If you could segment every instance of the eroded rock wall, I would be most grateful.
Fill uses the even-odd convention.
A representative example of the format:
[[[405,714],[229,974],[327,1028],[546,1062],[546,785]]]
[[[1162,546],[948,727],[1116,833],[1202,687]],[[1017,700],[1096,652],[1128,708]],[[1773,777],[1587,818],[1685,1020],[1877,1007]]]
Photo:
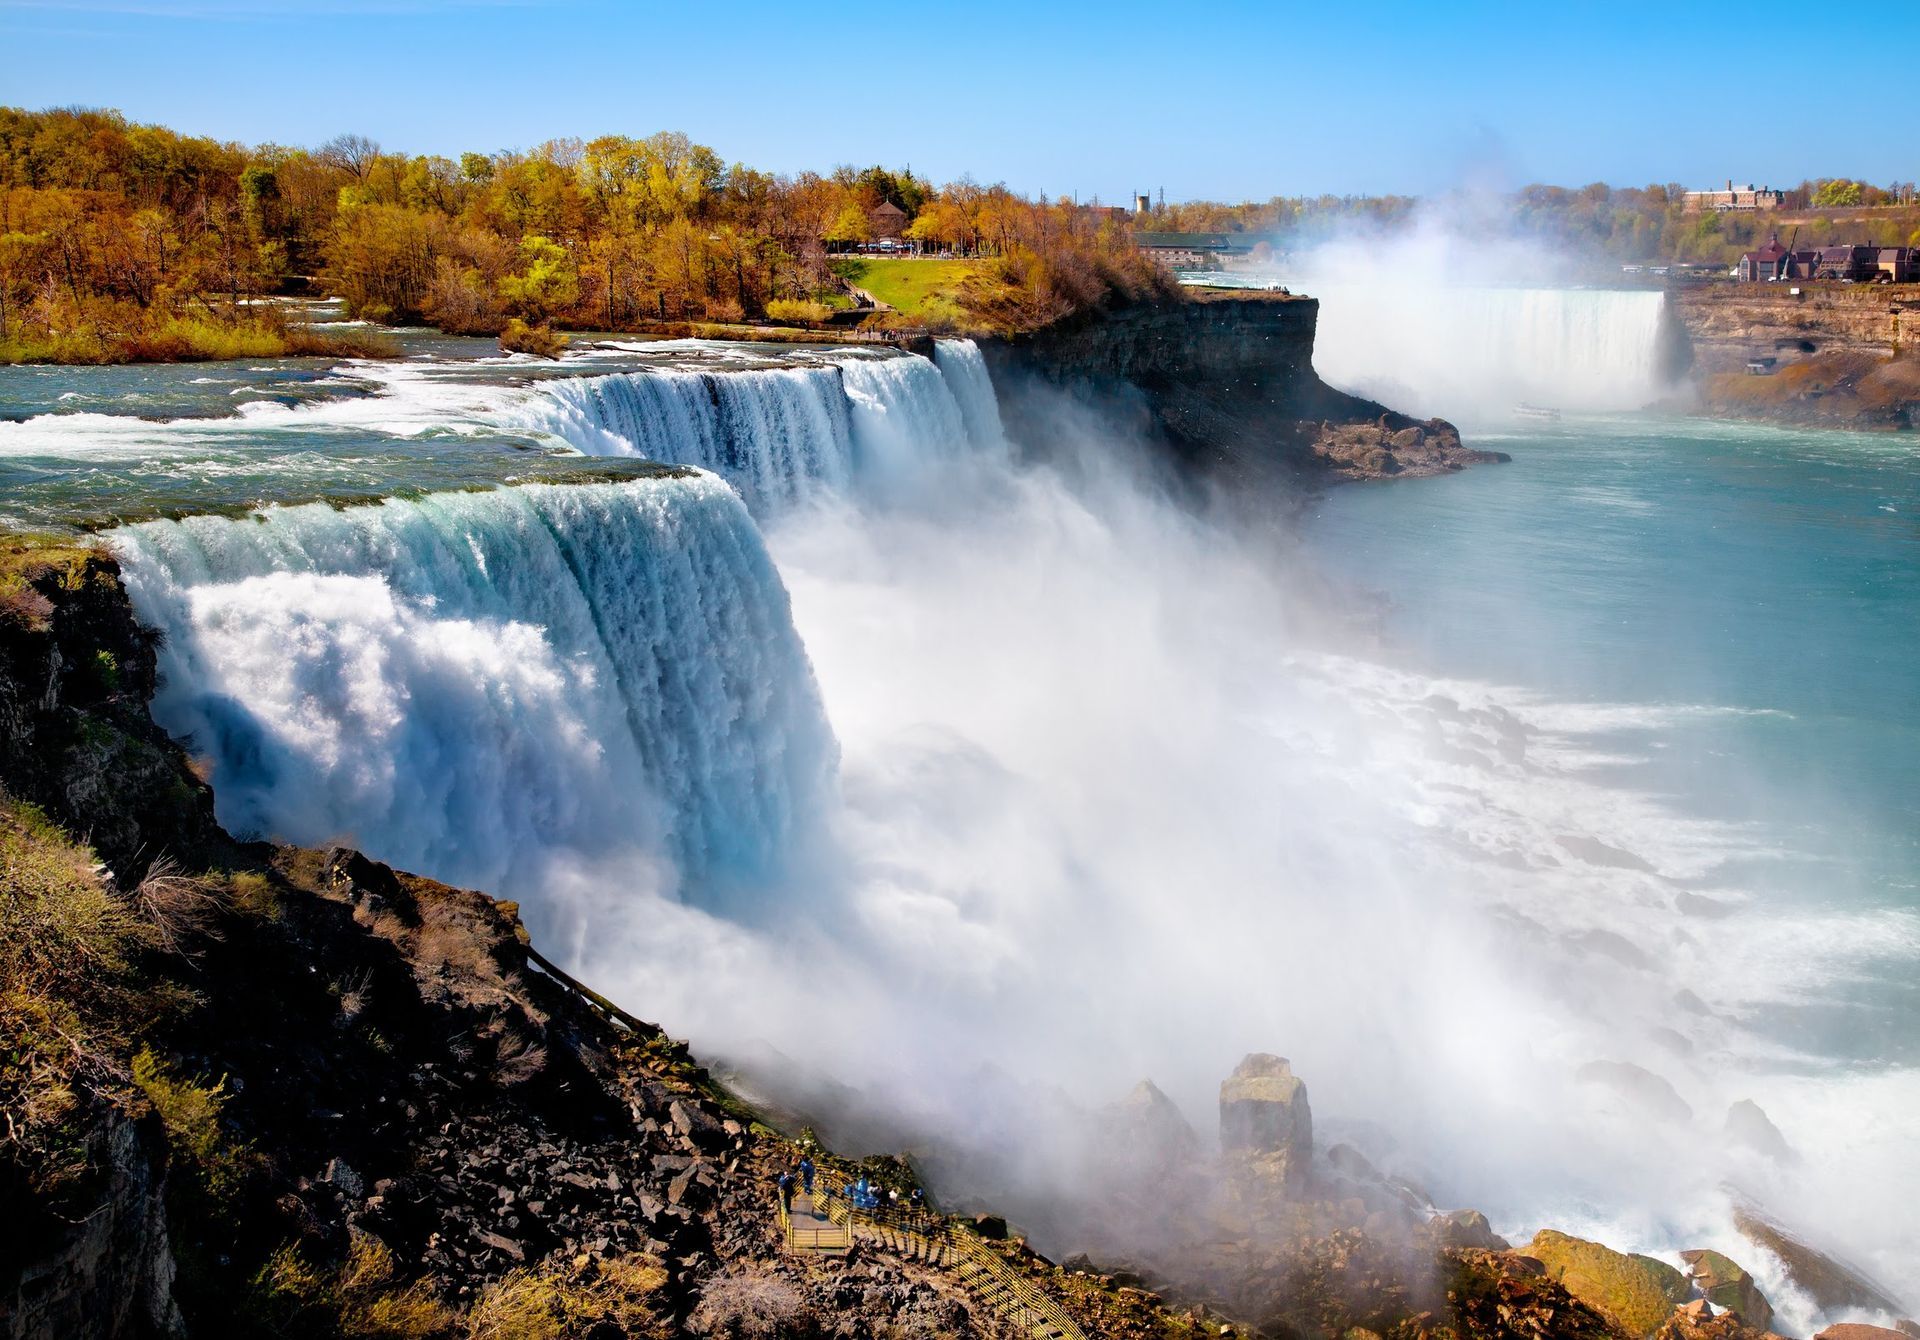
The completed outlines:
[[[1083,315],[1034,332],[982,343],[1013,432],[1026,445],[1044,445],[1046,414],[1031,403],[1033,386],[1062,390],[1135,426],[1191,464],[1229,482],[1275,476],[1373,478],[1446,473],[1472,463],[1505,460],[1503,454],[1463,448],[1457,428],[1443,420],[1418,420],[1326,385],[1311,365],[1318,301],[1284,294],[1200,292],[1182,301],[1149,303]]]

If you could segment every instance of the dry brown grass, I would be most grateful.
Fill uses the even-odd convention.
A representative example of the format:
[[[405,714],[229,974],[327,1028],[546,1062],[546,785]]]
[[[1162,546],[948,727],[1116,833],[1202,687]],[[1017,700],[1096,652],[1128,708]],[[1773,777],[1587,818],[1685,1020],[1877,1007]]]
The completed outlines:
[[[573,1267],[560,1265],[512,1271],[484,1292],[467,1317],[464,1332],[465,1340],[571,1340],[603,1326],[633,1338],[672,1335],[671,1325],[655,1310],[655,1296],[667,1280],[667,1273],[655,1257],[633,1256]]]
[[[457,1334],[458,1317],[421,1283],[399,1284],[391,1252],[374,1237],[355,1235],[345,1263],[333,1272],[312,1266],[290,1245],[275,1253],[255,1278],[246,1309],[256,1320],[262,1333],[280,1336],[338,1336],[366,1340],[437,1340]]]
[[[141,945],[141,929],[126,902],[111,891],[92,852],[71,839],[36,809],[0,793],[0,1039],[0,1153],[20,1163],[32,1185],[53,1190],[78,1176],[86,1166],[84,1143],[74,1121],[88,1094],[124,1085],[125,1073],[114,1060],[133,994],[132,965]]]
[[[807,1309],[804,1299],[792,1284],[773,1276],[753,1274],[721,1275],[709,1281],[703,1290],[700,1303],[688,1319],[687,1328],[692,1334],[738,1340],[769,1340],[801,1330]]]
[[[229,904],[229,890],[218,881],[186,872],[171,856],[163,855],[150,864],[145,876],[129,896],[131,902],[154,944],[163,951],[193,957],[205,941],[219,938],[218,920]]]

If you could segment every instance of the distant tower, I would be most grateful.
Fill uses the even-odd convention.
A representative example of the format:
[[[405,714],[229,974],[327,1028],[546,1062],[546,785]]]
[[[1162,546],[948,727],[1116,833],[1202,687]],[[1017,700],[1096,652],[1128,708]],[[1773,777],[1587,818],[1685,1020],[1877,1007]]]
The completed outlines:
[[[1134,212],[1138,215],[1145,215],[1151,207],[1149,194],[1144,193],[1137,193],[1134,198]]]

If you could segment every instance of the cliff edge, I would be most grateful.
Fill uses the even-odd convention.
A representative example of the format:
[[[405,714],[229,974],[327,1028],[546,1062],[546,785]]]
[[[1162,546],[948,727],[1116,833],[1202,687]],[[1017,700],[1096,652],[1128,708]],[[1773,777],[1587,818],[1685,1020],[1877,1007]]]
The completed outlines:
[[[1920,425],[1920,285],[1851,285],[1810,281],[1797,284],[1773,283],[1695,285],[1672,290],[1669,307],[1684,332],[1700,401],[1713,414],[1815,426],[1853,429],[1908,430]]]
[[[1080,314],[1039,330],[981,342],[997,387],[1017,408],[1025,386],[1036,383],[1131,409],[1151,433],[1183,459],[1229,481],[1280,475],[1365,479],[1450,473],[1468,464],[1507,461],[1506,454],[1465,448],[1455,426],[1441,419],[1419,420],[1328,386],[1313,369],[1312,356],[1319,306],[1314,298],[1274,293],[1194,290],[1180,301],[1147,303]],[[1016,412],[1010,423],[1033,417]]]

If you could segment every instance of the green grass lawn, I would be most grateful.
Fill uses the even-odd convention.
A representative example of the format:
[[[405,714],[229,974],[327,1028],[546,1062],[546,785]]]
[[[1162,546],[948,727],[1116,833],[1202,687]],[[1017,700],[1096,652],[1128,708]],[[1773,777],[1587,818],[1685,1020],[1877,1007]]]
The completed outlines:
[[[876,300],[909,315],[920,315],[929,297],[954,290],[980,263],[972,260],[951,260],[859,257],[837,261],[834,268],[855,285],[873,295]]]

